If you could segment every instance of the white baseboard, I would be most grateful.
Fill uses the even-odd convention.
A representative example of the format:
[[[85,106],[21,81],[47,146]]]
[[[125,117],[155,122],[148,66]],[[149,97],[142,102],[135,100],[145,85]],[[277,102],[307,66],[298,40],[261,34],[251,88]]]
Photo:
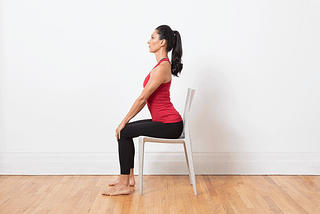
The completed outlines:
[[[193,153],[195,174],[228,174],[251,175],[282,174],[285,175],[320,175],[320,153]],[[120,172],[119,168],[118,153],[42,153],[20,152],[5,152],[0,154],[0,174],[3,175],[116,175]],[[183,152],[166,152],[158,153],[150,152],[145,154],[144,174],[148,175],[157,174],[188,174],[188,172]],[[135,162],[135,174],[138,174],[138,153],[136,153]]]

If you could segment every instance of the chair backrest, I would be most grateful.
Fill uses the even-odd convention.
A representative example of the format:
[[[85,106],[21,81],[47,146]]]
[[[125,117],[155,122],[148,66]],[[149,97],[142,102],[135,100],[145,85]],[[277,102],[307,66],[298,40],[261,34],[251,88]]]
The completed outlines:
[[[183,131],[181,136],[179,137],[181,138],[185,137],[185,133],[188,121],[190,108],[191,106],[192,101],[194,96],[195,90],[195,89],[188,88],[186,100],[184,111],[183,118]]]

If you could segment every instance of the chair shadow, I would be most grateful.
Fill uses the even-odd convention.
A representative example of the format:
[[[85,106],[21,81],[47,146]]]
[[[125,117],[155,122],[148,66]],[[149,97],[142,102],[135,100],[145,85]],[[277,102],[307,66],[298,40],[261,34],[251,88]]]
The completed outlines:
[[[1,95],[3,94],[1,89],[3,88],[1,86],[0,88],[0,174],[4,173],[4,167],[2,163],[3,160],[2,155],[4,151],[3,151],[4,149],[2,147],[5,141],[4,142],[5,138],[4,136],[5,134],[4,125],[3,118],[4,120],[3,113],[3,106],[2,102],[3,97]],[[0,26],[0,80],[4,80],[4,61],[3,44],[3,39],[2,30]],[[2,11],[2,2],[0,2],[0,11]],[[0,22],[2,18],[0,15]]]
[[[199,75],[199,79],[197,79],[197,87],[190,113],[190,124],[193,153],[207,153],[210,157],[214,157],[214,159],[218,159],[219,155],[228,160],[228,170],[234,170],[236,172],[235,166],[233,164],[232,159],[233,145],[238,142],[241,142],[241,135],[231,123],[238,118],[233,118],[237,115],[234,107],[234,99],[226,78],[220,73],[210,70],[199,72],[204,75]],[[202,162],[201,167],[201,171],[209,172],[207,174],[225,174],[221,168],[221,166],[206,166]]]

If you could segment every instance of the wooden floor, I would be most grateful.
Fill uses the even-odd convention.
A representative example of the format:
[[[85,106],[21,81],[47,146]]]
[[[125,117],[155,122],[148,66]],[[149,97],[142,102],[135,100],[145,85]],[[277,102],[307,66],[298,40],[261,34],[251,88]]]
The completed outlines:
[[[254,213],[260,214],[267,213],[311,213],[320,214],[320,176],[222,176],[200,175],[196,176],[198,196],[194,196],[192,185],[190,185],[188,176],[144,176],[144,193],[141,197],[139,193],[138,176],[135,177],[136,186],[132,188],[132,194],[124,196],[102,196],[101,191],[107,189],[107,183],[114,180],[118,176],[0,176],[0,214],[29,213],[55,213],[89,213],[93,214],[104,213],[125,213],[162,213],[166,214],[171,213],[224,213],[228,214],[237,213],[243,213],[247,214]]]

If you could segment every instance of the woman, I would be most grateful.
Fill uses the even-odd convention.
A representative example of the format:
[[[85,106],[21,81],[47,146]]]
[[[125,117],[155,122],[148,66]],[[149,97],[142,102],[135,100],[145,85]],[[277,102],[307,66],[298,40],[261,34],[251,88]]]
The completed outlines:
[[[165,138],[179,138],[183,129],[183,123],[181,117],[172,104],[170,100],[170,88],[172,75],[177,76],[181,71],[183,66],[181,62],[182,52],[181,38],[178,31],[173,31],[168,25],[161,25],[155,29],[148,43],[150,52],[155,54],[156,59],[158,63],[156,65],[146,77],[143,84],[144,88],[141,94],[136,100],[128,113],[116,129],[115,135],[118,142],[118,147],[121,175],[116,181],[109,183],[109,186],[115,186],[102,193],[104,195],[113,195],[130,194],[130,187],[135,185],[133,170],[134,166],[134,155],[135,151],[132,138],[134,138],[142,135],[145,136]],[[135,115],[141,111],[146,103],[153,119],[129,122]],[[171,64],[168,58],[168,54],[172,49],[172,55]]]

